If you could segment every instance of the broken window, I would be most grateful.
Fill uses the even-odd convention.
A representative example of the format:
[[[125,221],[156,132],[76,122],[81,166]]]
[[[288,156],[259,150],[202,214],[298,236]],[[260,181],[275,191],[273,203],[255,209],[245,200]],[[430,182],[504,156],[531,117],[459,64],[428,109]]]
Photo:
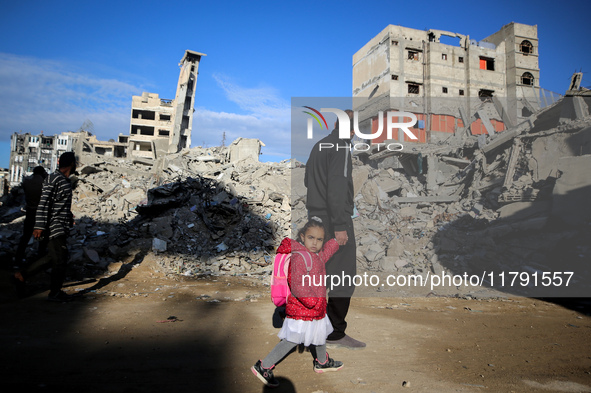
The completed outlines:
[[[524,106],[522,109],[521,113],[522,117],[528,117],[532,115],[533,114],[528,108]]]
[[[155,112],[151,111],[147,111],[134,109],[132,112],[132,117],[136,119],[155,120]]]
[[[398,75],[392,75],[392,80],[398,80]]]
[[[417,84],[412,83],[408,83],[408,93],[411,94],[419,94],[420,90],[419,85]]]
[[[531,73],[527,72],[525,72],[521,77],[521,83],[524,85],[529,85],[533,86],[534,84],[534,77]]]
[[[392,42],[392,45],[397,46],[398,45],[398,41],[394,40],[390,41]]]
[[[459,95],[462,96],[464,95],[464,90],[463,89],[459,89]]]
[[[485,57],[481,56],[480,59],[480,69],[494,71],[494,59],[492,58]]]
[[[447,54],[442,54],[442,60],[447,60]]]
[[[448,88],[446,87],[442,87],[442,92],[445,94],[449,93],[448,92]]]
[[[420,52],[416,51],[409,50],[408,53],[408,60],[412,60],[417,61],[419,60],[419,53]]]
[[[143,135],[154,136],[154,127],[141,127],[140,130],[140,134]]]
[[[144,135],[153,136],[154,134],[154,127],[144,127],[136,125],[132,125],[131,134],[140,135]]]
[[[186,97],[186,99],[184,103],[184,111],[186,111],[190,110],[192,101],[191,98],[192,97]]]
[[[493,95],[494,91],[485,89],[481,89],[478,94],[479,97],[482,98],[488,98],[493,97]]]
[[[525,55],[533,54],[533,46],[531,42],[527,40],[525,40],[521,42],[520,47],[520,51]]]
[[[159,119],[162,121],[169,121],[171,120],[171,116],[167,114],[160,114]]]
[[[460,62],[458,63],[463,63],[464,62],[464,58],[463,57],[459,57],[458,61]]]
[[[168,136],[170,135],[170,131],[169,130],[165,130],[161,129],[158,132],[159,136]]]

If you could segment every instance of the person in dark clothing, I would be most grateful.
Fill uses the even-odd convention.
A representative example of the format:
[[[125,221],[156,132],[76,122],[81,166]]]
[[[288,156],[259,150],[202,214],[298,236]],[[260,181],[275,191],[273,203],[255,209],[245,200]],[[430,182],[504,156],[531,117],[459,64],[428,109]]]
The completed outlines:
[[[32,176],[24,178],[21,184],[25,194],[26,208],[26,215],[23,232],[18,245],[14,260],[18,271],[25,269],[25,250],[33,233],[37,208],[41,195],[43,186],[43,182],[47,176],[47,173],[41,165],[34,168]],[[44,241],[39,245],[38,254],[40,257],[44,252],[47,246],[47,241]]]
[[[47,256],[36,262],[28,269],[27,275],[33,275],[47,266],[51,266],[50,289],[48,300],[61,302],[72,300],[73,296],[67,294],[61,290],[65,277],[69,255],[67,245],[67,240],[69,229],[73,224],[73,216],[71,211],[72,195],[72,187],[69,178],[76,170],[76,158],[73,152],[67,152],[60,155],[58,169],[45,180],[37,212],[33,235],[37,240],[44,236],[49,239]]]
[[[352,174],[351,147],[351,139],[343,139],[339,138],[339,126],[338,119],[334,130],[327,136],[315,144],[307,162],[304,182],[307,189],[307,201],[306,205],[309,217],[316,216],[324,222],[327,229],[327,238],[335,237],[340,247],[338,251],[326,264],[326,272],[329,277],[334,275],[351,277],[351,282],[356,274],[356,251],[355,236],[352,218],[354,210],[354,194]],[[344,347],[352,349],[364,348],[366,344],[349,336],[345,333],[347,325],[346,318],[355,287],[352,283],[342,280],[341,285],[330,289],[327,310],[328,315],[334,330],[327,338],[327,345]],[[352,124],[353,112],[347,109],[350,120],[350,138],[354,135]]]

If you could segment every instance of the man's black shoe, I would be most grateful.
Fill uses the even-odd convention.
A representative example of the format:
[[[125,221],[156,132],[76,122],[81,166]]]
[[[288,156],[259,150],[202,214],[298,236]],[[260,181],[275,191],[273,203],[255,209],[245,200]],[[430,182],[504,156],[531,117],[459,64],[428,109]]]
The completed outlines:
[[[50,293],[47,298],[48,301],[55,302],[68,302],[74,300],[75,297],[66,293],[62,291],[58,291],[60,292],[53,294]]]

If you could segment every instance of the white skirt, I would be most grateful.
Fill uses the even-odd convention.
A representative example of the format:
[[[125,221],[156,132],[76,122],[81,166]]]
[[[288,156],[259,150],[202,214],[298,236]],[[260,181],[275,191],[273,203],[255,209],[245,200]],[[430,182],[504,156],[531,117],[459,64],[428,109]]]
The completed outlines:
[[[333,327],[327,315],[323,319],[308,321],[288,318],[290,317],[285,318],[282,328],[278,333],[278,337],[293,343],[302,344],[302,342],[305,346],[314,345],[322,345],[326,343],[326,339],[329,334],[333,332]]]

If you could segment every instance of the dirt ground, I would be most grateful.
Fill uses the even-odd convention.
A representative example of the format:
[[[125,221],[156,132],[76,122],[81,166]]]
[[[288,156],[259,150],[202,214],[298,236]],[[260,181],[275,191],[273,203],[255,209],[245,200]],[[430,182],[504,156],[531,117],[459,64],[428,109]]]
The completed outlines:
[[[205,278],[167,277],[158,271],[154,255],[148,254],[140,264],[109,277],[67,284],[68,293],[85,293],[72,303],[50,303],[46,301],[47,292],[38,290],[26,299],[17,300],[7,280],[1,281],[0,306],[2,310],[2,387],[2,391],[103,392],[265,392],[263,385],[250,371],[251,364],[269,352],[278,341],[271,319],[274,309],[266,287],[249,278]],[[315,374],[312,370],[312,356],[307,352],[294,352],[278,366],[275,373],[281,383],[278,392],[591,392],[591,324],[589,302],[583,299],[560,302],[509,296],[503,299],[471,299],[448,297],[358,297],[353,299],[349,319],[349,334],[367,342],[365,350],[329,349],[330,356],[345,363],[345,367],[337,373]]]

